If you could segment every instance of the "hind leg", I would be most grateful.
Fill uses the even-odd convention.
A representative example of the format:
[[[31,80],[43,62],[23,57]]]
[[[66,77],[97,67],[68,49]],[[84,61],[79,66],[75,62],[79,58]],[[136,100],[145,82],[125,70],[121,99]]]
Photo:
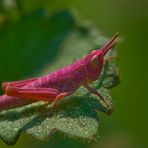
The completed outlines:
[[[8,96],[11,96],[19,98],[27,99],[31,99],[41,101],[46,101],[51,102],[61,93],[57,90],[52,88],[20,88],[11,86],[7,86],[9,87],[6,87],[6,91],[5,91]]]
[[[21,87],[22,87],[28,84],[29,83],[30,83],[38,79],[39,78],[33,78],[31,79],[23,80],[19,81],[7,82],[3,82],[2,85],[3,90],[6,90],[4,89],[8,86]]]

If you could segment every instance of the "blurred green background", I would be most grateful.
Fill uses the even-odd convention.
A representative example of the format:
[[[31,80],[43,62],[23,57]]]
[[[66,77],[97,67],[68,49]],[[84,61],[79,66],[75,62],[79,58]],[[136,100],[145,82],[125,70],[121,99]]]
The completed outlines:
[[[24,35],[22,26],[22,32],[15,33],[6,25],[12,25],[18,22],[22,14],[30,13],[40,8],[46,8],[49,15],[51,15],[64,8],[72,8],[78,12],[78,18],[81,20],[89,21],[96,25],[105,36],[110,37],[116,32],[119,32],[121,37],[121,42],[117,45],[118,53],[117,64],[119,68],[122,81],[120,85],[112,90],[112,94],[115,101],[115,110],[112,116],[108,116],[104,114],[100,114],[100,138],[97,142],[89,143],[85,143],[80,141],[76,141],[62,137],[57,136],[51,138],[49,142],[42,142],[23,134],[16,144],[10,147],[18,148],[33,147],[39,148],[42,147],[48,147],[55,148],[62,147],[83,148],[87,147],[94,148],[144,148],[148,147],[147,138],[148,140],[148,127],[147,129],[148,121],[148,113],[147,106],[148,102],[147,83],[148,70],[147,66],[148,46],[147,42],[148,38],[148,0],[110,0],[112,1],[104,0],[61,0],[63,1],[51,0],[0,0],[0,38],[1,42],[0,49],[0,66],[1,64],[0,73],[0,82],[5,81],[19,79],[35,74],[26,71],[33,69],[34,64],[31,66],[27,60],[37,60],[34,55],[39,54],[38,51],[35,53],[29,52],[26,60],[24,57],[24,65],[20,68],[19,62],[22,57],[16,57],[17,52],[24,53],[24,49],[20,47],[25,46],[26,37],[22,38],[22,41],[16,41],[17,37]],[[10,42],[14,43],[15,50],[9,50],[9,43]],[[5,148],[9,147],[1,141],[0,148]],[[32,30],[33,31],[36,22],[30,18],[34,23]],[[3,34],[6,27],[8,35]],[[29,29],[30,37],[33,33]],[[31,42],[29,46],[35,47]],[[37,64],[45,61],[38,61]],[[32,23],[28,24],[28,29]],[[8,36],[9,34],[9,38],[5,38]],[[4,47],[8,47],[5,50]],[[6,43],[8,46],[5,46]]]

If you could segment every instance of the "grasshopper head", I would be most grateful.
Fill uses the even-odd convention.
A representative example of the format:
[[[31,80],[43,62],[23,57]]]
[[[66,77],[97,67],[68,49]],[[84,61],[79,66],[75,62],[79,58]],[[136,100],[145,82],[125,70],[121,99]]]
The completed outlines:
[[[97,79],[99,76],[101,72],[103,67],[104,57],[108,51],[112,48],[113,48],[116,43],[116,38],[118,37],[118,33],[117,32],[114,36],[103,48],[92,51],[88,56],[86,56],[85,60],[87,72],[88,78],[88,80],[86,81],[91,82],[97,80]]]

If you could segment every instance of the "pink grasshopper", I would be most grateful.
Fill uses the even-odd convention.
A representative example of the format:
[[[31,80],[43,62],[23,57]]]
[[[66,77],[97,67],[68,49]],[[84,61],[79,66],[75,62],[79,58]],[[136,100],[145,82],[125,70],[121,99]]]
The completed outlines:
[[[112,39],[102,48],[99,50],[95,50],[83,58],[70,65],[67,66],[55,72],[49,74],[49,75],[31,79],[20,81],[11,82],[7,82],[3,83],[3,88],[6,94],[5,97],[10,96],[15,98],[19,98],[30,99],[40,101],[40,100],[49,102],[53,102],[53,105],[51,111],[55,111],[54,110],[57,106],[60,99],[64,98],[64,97],[72,95],[81,85],[88,89],[90,92],[96,95],[103,101],[105,106],[109,108],[109,105],[101,95],[93,88],[89,86],[89,84],[98,79],[102,70],[104,61],[104,57],[109,50],[114,47],[118,33],[116,33]]]

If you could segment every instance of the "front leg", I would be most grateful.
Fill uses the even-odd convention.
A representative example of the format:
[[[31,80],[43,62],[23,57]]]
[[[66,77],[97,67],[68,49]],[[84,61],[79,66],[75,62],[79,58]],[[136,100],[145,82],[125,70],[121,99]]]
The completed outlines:
[[[86,88],[92,93],[96,95],[103,101],[107,108],[108,106],[109,108],[109,105],[105,100],[99,93],[98,91],[91,87],[87,84],[82,85]]]

